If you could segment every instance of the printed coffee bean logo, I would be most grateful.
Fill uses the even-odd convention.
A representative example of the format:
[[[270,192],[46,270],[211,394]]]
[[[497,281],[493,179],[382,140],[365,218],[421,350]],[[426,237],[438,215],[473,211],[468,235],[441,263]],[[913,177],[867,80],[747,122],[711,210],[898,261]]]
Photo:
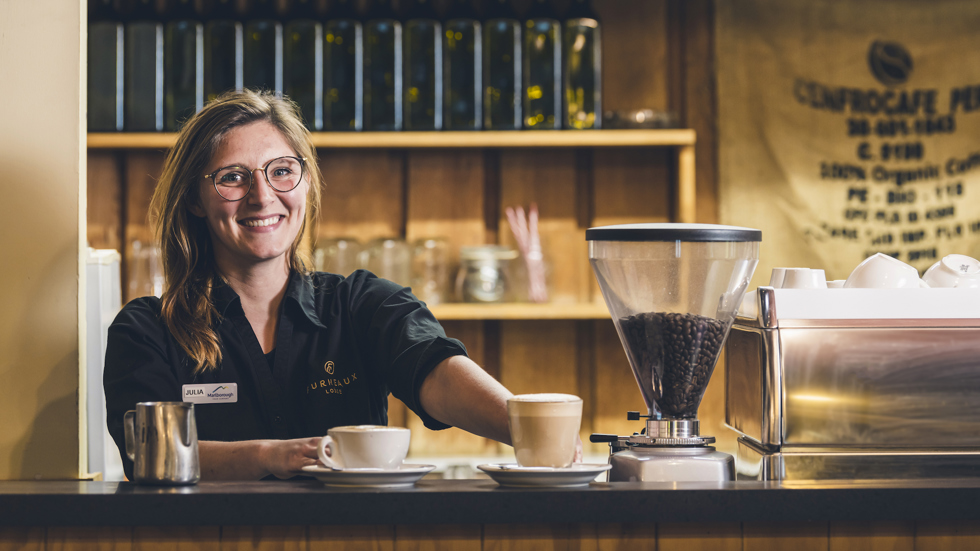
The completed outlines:
[[[324,368],[326,372],[326,373],[331,375],[334,374],[335,370],[334,362],[330,361],[329,361],[325,363]]]
[[[879,82],[887,86],[893,86],[901,84],[907,81],[913,68],[912,57],[904,46],[895,42],[874,41],[868,52],[868,60],[871,72]]]

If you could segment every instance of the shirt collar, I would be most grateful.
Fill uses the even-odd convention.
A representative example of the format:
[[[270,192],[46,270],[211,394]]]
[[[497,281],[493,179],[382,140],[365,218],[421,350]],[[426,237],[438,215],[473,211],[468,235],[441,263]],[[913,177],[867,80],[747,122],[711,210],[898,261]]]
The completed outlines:
[[[284,299],[295,303],[300,313],[316,326],[325,329],[325,325],[321,322],[316,313],[314,298],[314,287],[311,275],[293,271],[290,276]],[[237,313],[243,313],[239,296],[230,286],[219,280],[216,284],[213,293],[213,298],[216,309],[223,317],[228,315],[230,308],[234,305]]]
[[[326,329],[326,327],[319,318],[316,312],[314,297],[314,287],[312,274],[293,271],[286,291],[285,298],[294,301],[298,307],[300,312],[312,323],[318,327]]]

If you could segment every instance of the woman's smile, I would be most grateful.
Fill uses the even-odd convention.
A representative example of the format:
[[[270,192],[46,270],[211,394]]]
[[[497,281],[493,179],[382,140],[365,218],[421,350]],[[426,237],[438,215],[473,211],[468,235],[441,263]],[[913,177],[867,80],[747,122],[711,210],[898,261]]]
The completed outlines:
[[[255,217],[239,220],[239,224],[248,228],[261,229],[277,226],[279,222],[286,217],[282,215],[275,215],[267,217]]]

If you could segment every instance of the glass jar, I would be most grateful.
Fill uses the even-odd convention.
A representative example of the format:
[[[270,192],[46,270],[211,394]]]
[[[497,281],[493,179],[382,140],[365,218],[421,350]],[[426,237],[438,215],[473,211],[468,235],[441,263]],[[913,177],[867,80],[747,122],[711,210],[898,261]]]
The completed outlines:
[[[481,246],[462,247],[460,253],[460,267],[456,283],[457,294],[463,302],[476,303],[494,303],[503,302],[508,290],[508,264],[518,256],[518,251],[507,246],[495,245],[485,245]]]
[[[411,286],[412,258],[412,249],[402,238],[378,238],[368,243],[359,256],[360,267],[370,271],[379,277],[384,278],[404,286]]]
[[[424,238],[414,241],[413,268],[413,293],[421,300],[429,305],[441,304],[446,301],[448,282],[447,264],[448,258],[448,243],[442,238]]]
[[[346,276],[358,268],[358,255],[363,248],[357,239],[349,237],[339,237],[324,240],[318,246],[314,254],[315,265],[317,270]]]

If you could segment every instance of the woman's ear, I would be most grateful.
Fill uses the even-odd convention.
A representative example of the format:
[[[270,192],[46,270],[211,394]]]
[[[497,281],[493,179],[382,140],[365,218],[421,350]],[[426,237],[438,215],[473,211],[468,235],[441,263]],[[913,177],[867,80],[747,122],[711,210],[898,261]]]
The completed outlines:
[[[206,216],[203,208],[199,205],[197,199],[190,200],[188,198],[185,202],[190,213],[200,218],[204,218]]]

